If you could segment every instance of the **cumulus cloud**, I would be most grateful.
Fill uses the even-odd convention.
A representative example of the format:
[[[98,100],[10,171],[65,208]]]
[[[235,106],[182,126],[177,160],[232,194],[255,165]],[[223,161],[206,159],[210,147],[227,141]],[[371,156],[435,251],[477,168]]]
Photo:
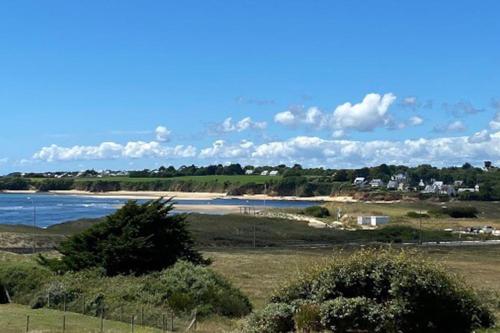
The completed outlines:
[[[339,131],[353,130],[358,131],[370,131],[378,127],[393,127],[394,122],[391,123],[391,118],[388,112],[390,107],[396,99],[396,96],[391,93],[382,95],[374,93],[366,95],[361,102],[354,104],[347,102],[336,107],[333,113],[325,113],[316,107],[312,107],[305,109],[297,107],[275,114],[274,121],[283,125],[292,126],[303,125],[319,129],[330,129],[334,135],[338,135]]]
[[[343,129],[354,129],[360,131],[370,131],[380,126],[387,124],[388,120],[388,110],[397,97],[391,93],[381,95],[372,93],[366,95],[362,101],[362,102],[355,104],[348,102],[338,106],[333,113],[332,120],[335,127]]]
[[[468,138],[468,142],[473,144],[476,143],[481,143],[486,142],[491,140],[491,137],[488,131],[486,130],[482,130],[475,133]]]
[[[297,123],[298,119],[292,111],[288,110],[276,114],[274,117],[274,121],[281,124],[286,125],[294,125]]]
[[[196,156],[196,148],[192,146],[179,145],[172,147],[163,146],[157,141],[146,142],[142,141],[132,141],[123,145],[115,142],[104,142],[95,146],[82,146],[78,145],[70,147],[64,147],[53,144],[47,147],[43,147],[33,155],[34,159],[50,162],[57,161],[96,160],[100,160],[124,158],[132,158],[134,159],[148,157],[192,157]]]
[[[157,140],[163,142],[168,141],[170,138],[171,131],[164,126],[158,126],[155,130],[156,141]]]
[[[383,163],[416,165],[423,163],[432,163],[438,165],[459,165],[466,161],[474,161],[479,162],[485,159],[498,160],[500,155],[500,132],[489,135],[491,142],[472,139],[466,136],[394,141],[382,140],[366,141],[344,140],[330,140],[312,136],[300,136],[282,141],[274,141],[257,145],[253,144],[243,148],[239,145],[232,145],[222,141],[216,141],[213,146],[202,151],[199,157],[208,158],[212,161],[233,159],[237,157],[239,161],[250,161],[261,164],[292,163],[300,163],[306,165],[328,165],[332,167],[356,167],[362,165],[375,165]]]
[[[492,130],[500,130],[500,111],[498,111],[495,116],[493,120],[491,121],[490,121],[489,125]]]
[[[253,142],[245,140],[242,141],[238,144],[228,144],[223,140],[216,140],[211,147],[205,148],[200,151],[199,157],[202,158],[214,158],[214,157],[227,159],[242,158],[246,157],[253,148],[254,146]]]
[[[237,122],[233,122],[232,117],[227,117],[221,124],[217,126],[217,132],[227,133],[234,132],[242,132],[248,129],[255,129],[262,130],[267,127],[267,122],[256,122],[251,119],[251,117],[246,117]]]

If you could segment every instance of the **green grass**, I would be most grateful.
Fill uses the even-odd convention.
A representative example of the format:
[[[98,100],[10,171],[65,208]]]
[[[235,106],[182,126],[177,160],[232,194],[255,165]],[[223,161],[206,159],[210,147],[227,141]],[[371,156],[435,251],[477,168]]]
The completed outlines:
[[[68,178],[66,179],[73,179],[77,182],[92,181],[106,181],[129,182],[141,183],[144,182],[152,182],[166,180],[178,181],[207,182],[226,182],[244,184],[250,183],[263,184],[267,181],[281,179],[281,176],[272,176],[274,177],[257,175],[206,175],[204,176],[192,176],[170,177],[129,177],[125,176],[107,177],[98,178],[96,177]],[[46,179],[44,178],[30,178],[30,182],[40,182]]]

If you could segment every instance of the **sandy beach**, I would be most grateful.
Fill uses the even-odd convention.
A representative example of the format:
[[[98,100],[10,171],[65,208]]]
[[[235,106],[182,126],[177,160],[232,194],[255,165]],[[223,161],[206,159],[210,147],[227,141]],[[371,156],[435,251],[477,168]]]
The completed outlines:
[[[86,196],[108,198],[143,199],[152,199],[162,197],[173,197],[186,200],[201,200],[224,199],[260,200],[273,200],[308,201],[339,202],[353,202],[357,201],[350,197],[340,197],[320,196],[308,197],[286,196],[271,196],[263,194],[246,195],[238,196],[228,196],[227,193],[201,192],[186,192],[164,191],[125,191],[93,192],[74,190],[63,190],[59,191],[49,191],[50,194],[65,195]],[[11,193],[32,194],[37,192],[28,190],[18,191],[7,190],[2,193]]]

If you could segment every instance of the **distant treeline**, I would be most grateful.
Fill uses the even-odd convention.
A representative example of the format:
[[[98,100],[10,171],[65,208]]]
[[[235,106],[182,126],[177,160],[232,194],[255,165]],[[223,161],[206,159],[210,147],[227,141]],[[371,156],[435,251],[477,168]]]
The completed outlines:
[[[16,173],[0,178],[0,190],[20,190],[35,189],[41,191],[74,189],[95,192],[102,192],[123,190],[134,191],[187,191],[228,192],[233,195],[267,193],[273,195],[289,195],[306,196],[356,193],[364,198],[370,197],[383,199],[381,195],[397,200],[402,195],[382,189],[373,190],[367,189],[361,191],[350,186],[356,177],[363,177],[367,179],[380,179],[386,182],[399,173],[406,174],[409,187],[417,187],[421,179],[428,184],[434,179],[451,185],[455,181],[463,181],[463,187],[473,188],[476,184],[480,186],[480,192],[460,192],[460,198],[466,200],[500,200],[500,169],[492,168],[488,171],[474,167],[467,163],[460,167],[437,168],[426,164],[415,167],[382,164],[378,166],[353,169],[304,168],[298,164],[289,167],[285,165],[256,167],[250,166],[243,167],[239,164],[221,165],[213,165],[198,167],[193,165],[176,168],[172,166],[150,170],[130,171],[126,177],[98,177],[99,173],[94,170],[86,170],[81,177],[69,176],[58,178],[44,178],[37,174],[20,174]],[[266,177],[257,181],[253,178],[245,175],[249,169],[255,176],[264,171],[278,170],[278,177]],[[195,176],[215,176],[198,178]],[[218,176],[238,176],[236,177],[216,177]]]

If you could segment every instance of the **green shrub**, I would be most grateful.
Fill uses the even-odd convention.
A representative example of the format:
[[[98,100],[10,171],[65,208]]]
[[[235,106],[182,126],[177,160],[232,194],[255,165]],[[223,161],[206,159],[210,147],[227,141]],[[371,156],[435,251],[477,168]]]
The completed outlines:
[[[406,215],[411,218],[430,218],[430,215],[425,213],[421,213],[413,211],[411,211],[406,214]]]
[[[355,297],[351,298],[340,297],[323,303],[320,310],[321,324],[326,328],[338,333],[343,333],[354,330],[361,330],[371,332],[386,332],[388,328],[389,323],[392,319],[388,310],[383,306],[378,304],[374,301],[363,297]]]
[[[154,275],[146,282],[144,289],[147,293],[155,295],[155,302],[158,304],[168,303],[169,307],[179,313],[187,313],[196,308],[199,315],[217,314],[225,316],[236,317],[242,316],[248,314],[251,310],[250,300],[224,278],[206,267],[193,265],[192,263],[180,261],[171,268]]]
[[[53,274],[47,269],[33,263],[3,262],[0,266],[0,286],[3,286],[8,292],[14,302],[21,303],[29,303],[39,287],[45,284]]]
[[[430,211],[431,214],[437,216],[447,215],[453,218],[476,218],[479,213],[479,212],[476,207],[447,207],[445,208],[435,209]]]
[[[295,313],[293,317],[297,331],[301,331],[310,332],[315,332],[321,330],[321,322],[320,307],[316,304],[310,303],[306,303],[299,306]]]
[[[329,210],[326,208],[322,206],[313,206],[303,209],[303,213],[306,215],[314,217],[321,218],[330,216]]]
[[[472,289],[456,277],[413,252],[408,253],[381,249],[361,250],[348,258],[334,258],[330,263],[308,273],[299,280],[289,284],[274,294],[271,298],[272,303],[292,305],[304,301],[313,302],[321,306],[321,322],[325,329],[333,329],[337,332],[342,330],[363,329],[372,331],[392,329],[407,333],[434,333],[443,332],[468,333],[477,328],[493,326],[494,322],[492,313]]]
[[[48,259],[41,257],[39,262],[58,272],[82,270],[96,268],[102,268],[107,275],[128,274],[142,274],[154,271],[159,271],[174,264],[180,259],[202,264],[208,263],[193,247],[194,243],[187,228],[186,216],[181,214],[170,214],[174,207],[170,200],[165,201],[158,199],[139,204],[135,201],[130,201],[114,213],[106,217],[104,221],[96,223],[89,228],[61,242],[58,249],[63,258]]]
[[[250,316],[246,324],[244,331],[248,333],[273,333],[290,332],[294,330],[293,307],[290,305],[282,303],[271,303],[261,310],[251,315]]]

